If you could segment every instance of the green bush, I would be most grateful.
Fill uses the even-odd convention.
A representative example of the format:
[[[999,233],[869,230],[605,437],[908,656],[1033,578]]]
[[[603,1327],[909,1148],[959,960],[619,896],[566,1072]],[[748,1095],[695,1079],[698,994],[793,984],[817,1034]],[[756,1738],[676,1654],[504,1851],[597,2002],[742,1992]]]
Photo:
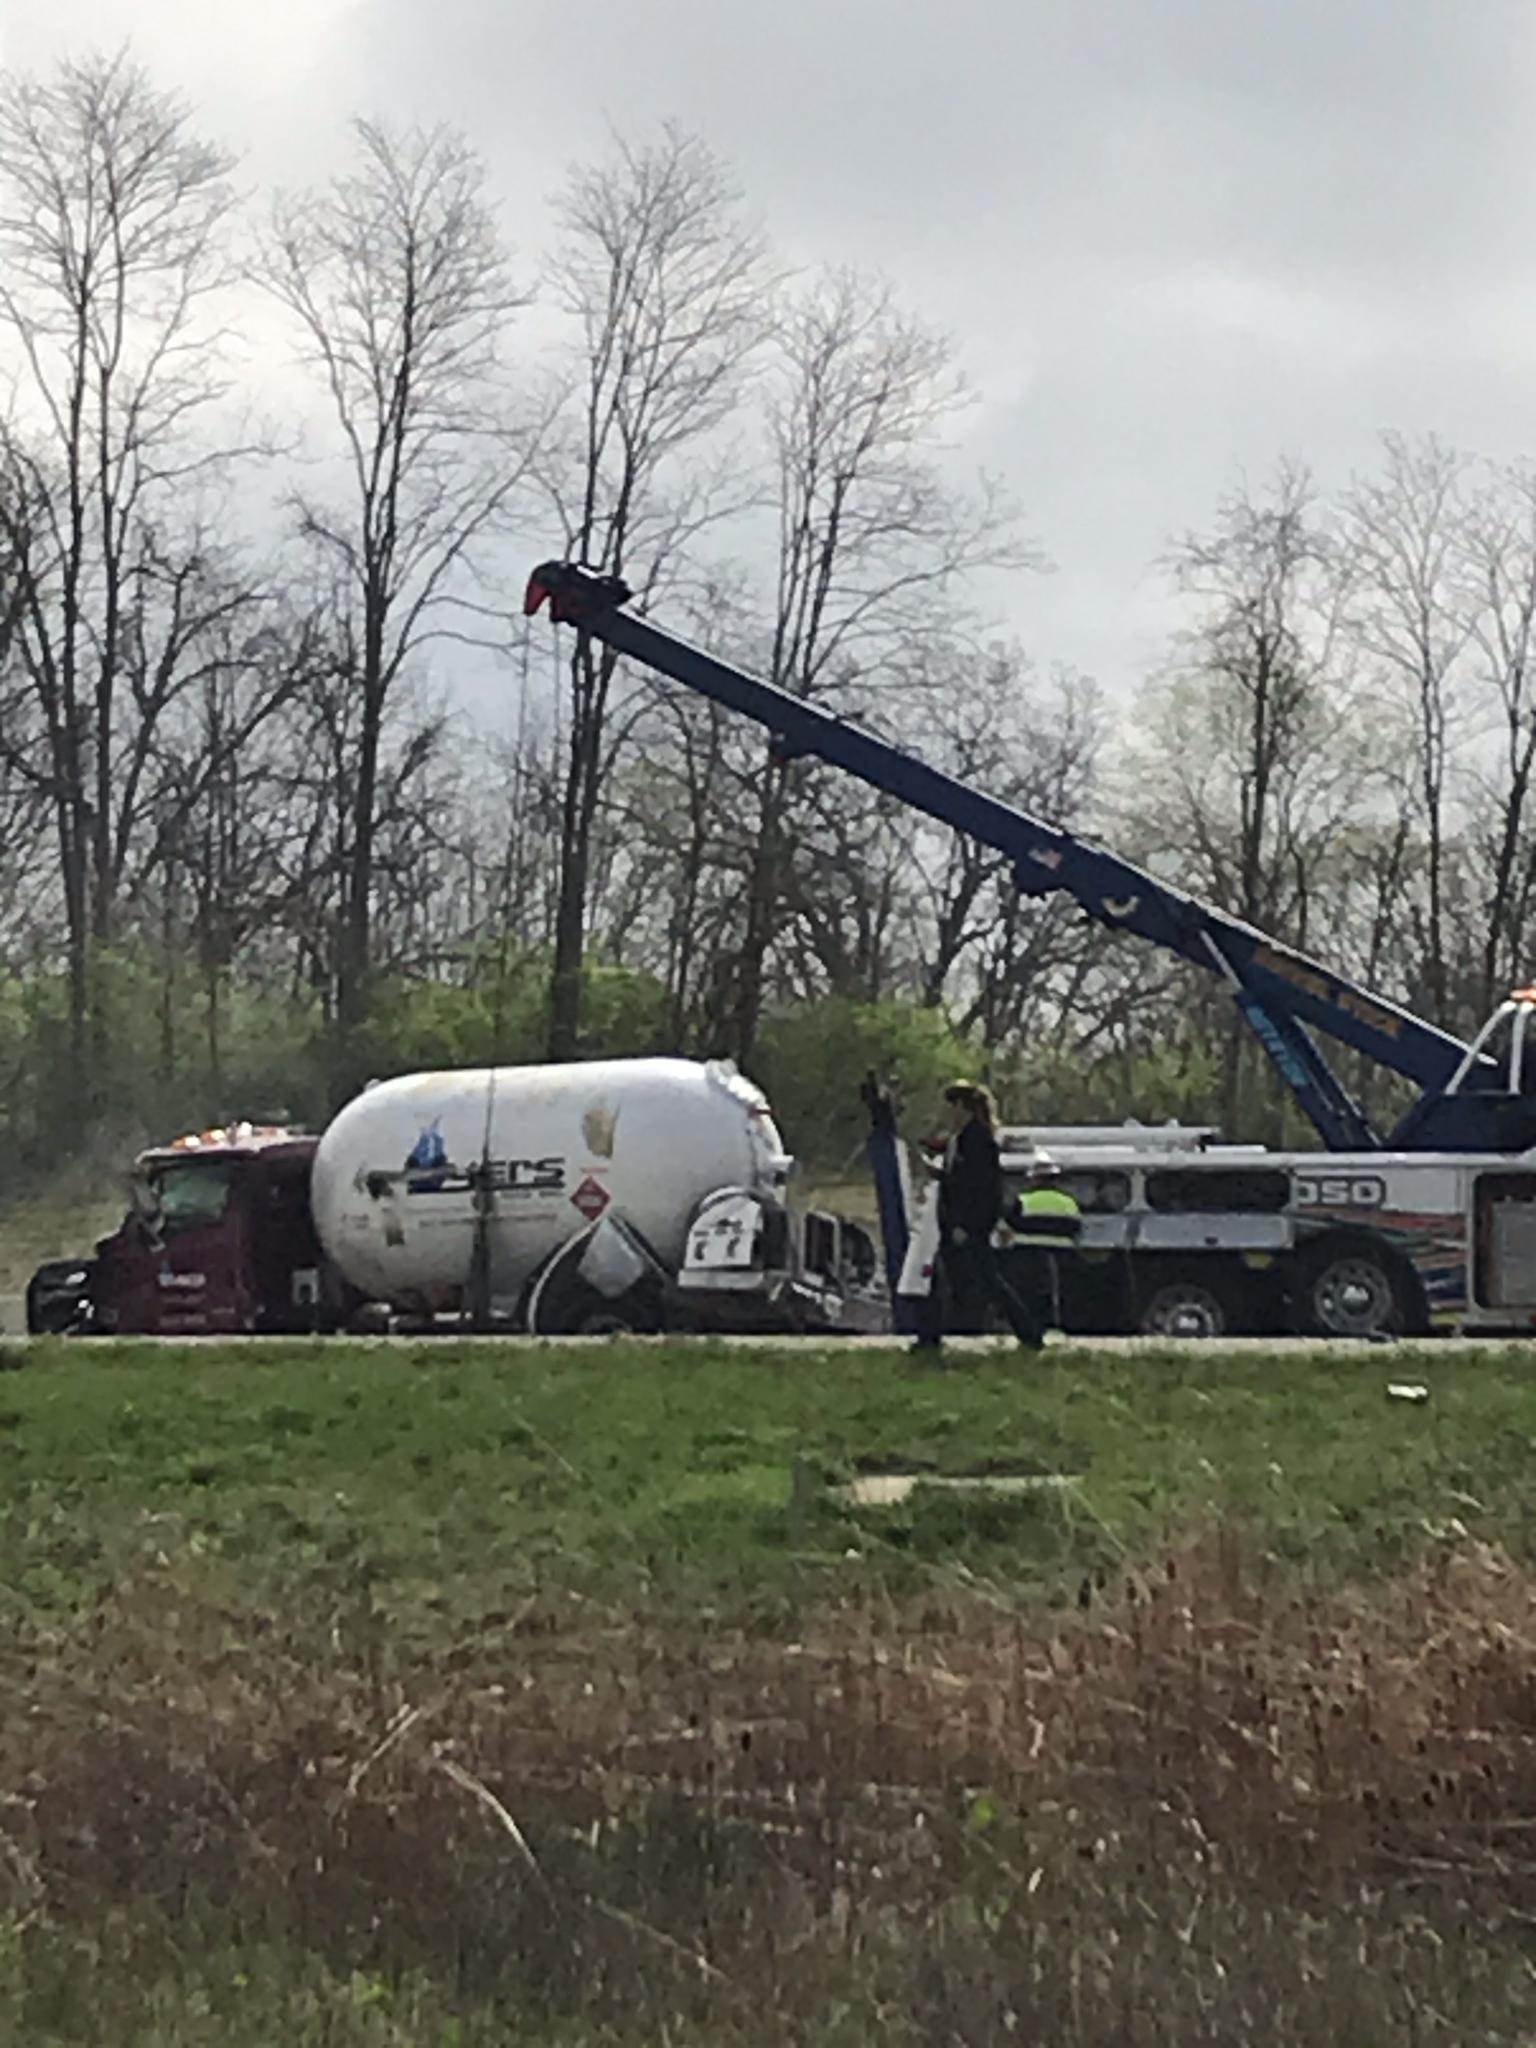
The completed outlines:
[[[976,1049],[956,1034],[942,1010],[901,1003],[861,1004],[834,998],[773,1013],[765,1020],[753,1064],[753,1076],[770,1094],[778,1120],[805,1157],[821,1165],[841,1162],[858,1148],[868,1127],[858,1091],[869,1070],[898,1083],[905,1130],[913,1137],[942,1120],[942,1091],[959,1074],[979,1075],[985,1062]]]
[[[504,959],[490,953],[467,959],[454,980],[390,980],[375,987],[359,1050],[361,1064],[376,1075],[453,1067],[536,1063],[544,1058],[550,962],[543,950],[528,950]],[[662,1050],[667,993],[657,978],[636,970],[590,960],[585,967],[580,1052],[587,1058],[633,1056]]]

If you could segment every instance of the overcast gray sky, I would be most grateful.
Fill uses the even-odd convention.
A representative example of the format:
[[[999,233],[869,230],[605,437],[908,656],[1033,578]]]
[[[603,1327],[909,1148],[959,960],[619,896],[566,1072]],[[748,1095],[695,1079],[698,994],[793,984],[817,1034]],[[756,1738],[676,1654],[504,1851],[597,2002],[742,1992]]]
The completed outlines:
[[[0,60],[36,67],[62,49],[130,42],[158,78],[191,92],[212,129],[245,152],[252,179],[298,179],[332,160],[352,112],[459,123],[488,158],[513,237],[531,258],[549,194],[568,162],[603,149],[609,123],[636,130],[675,115],[733,160],[753,204],[791,258],[869,263],[890,273],[911,304],[951,330],[984,401],[968,417],[969,454],[1009,478],[1058,570],[1000,592],[1009,620],[1040,658],[1075,661],[1122,691],[1155,659],[1168,617],[1153,565],[1169,534],[1201,521],[1238,470],[1261,473],[1282,450],[1304,455],[1330,484],[1369,460],[1380,429],[1428,430],[1495,457],[1536,452],[1536,5],[1529,0],[663,0],[0,0]]]

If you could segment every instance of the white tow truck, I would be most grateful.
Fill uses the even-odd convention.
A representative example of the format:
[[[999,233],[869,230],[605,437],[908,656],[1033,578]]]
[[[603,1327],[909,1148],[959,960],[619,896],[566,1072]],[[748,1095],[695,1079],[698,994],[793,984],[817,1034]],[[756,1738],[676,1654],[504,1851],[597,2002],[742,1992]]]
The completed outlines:
[[[1005,1176],[1018,1188],[1042,1154],[1054,1162],[1084,1214],[1078,1253],[1059,1263],[1060,1321],[1078,1332],[1202,1337],[1283,1333],[1356,1338],[1431,1331],[1523,1333],[1536,1330],[1536,1151],[1524,1154],[1285,1152],[1222,1142],[1213,1127],[1126,1124],[1101,1126],[1026,1126],[999,1131]],[[935,1197],[930,1189],[918,1205],[899,1291],[913,1296],[926,1290],[937,1240]]]

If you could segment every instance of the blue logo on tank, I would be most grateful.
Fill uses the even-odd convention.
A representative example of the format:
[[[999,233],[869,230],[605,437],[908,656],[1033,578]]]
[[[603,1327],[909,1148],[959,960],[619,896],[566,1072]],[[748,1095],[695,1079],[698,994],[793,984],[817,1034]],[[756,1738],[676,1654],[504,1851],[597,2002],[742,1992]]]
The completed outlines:
[[[434,1119],[420,1134],[405,1163],[407,1170],[442,1170],[448,1168],[448,1156],[440,1128],[440,1119]]]

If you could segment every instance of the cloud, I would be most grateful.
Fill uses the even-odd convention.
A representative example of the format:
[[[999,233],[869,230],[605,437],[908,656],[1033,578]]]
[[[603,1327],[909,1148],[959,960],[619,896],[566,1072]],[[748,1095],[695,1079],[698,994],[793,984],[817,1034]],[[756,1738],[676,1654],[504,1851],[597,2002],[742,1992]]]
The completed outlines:
[[[154,69],[197,94],[211,123],[251,149],[255,174],[300,176],[336,147],[350,112],[459,122],[488,156],[512,239],[529,252],[546,232],[546,199],[568,163],[604,147],[610,124],[640,130],[671,114],[698,128],[736,163],[753,204],[795,261],[854,261],[885,269],[919,309],[954,332],[983,396],[967,422],[964,459],[1007,474],[1060,570],[1000,590],[997,602],[1043,660],[1074,659],[1127,688],[1153,655],[1167,610],[1150,568],[1170,534],[1200,523],[1231,476],[1294,449],[1332,479],[1367,461],[1381,428],[1432,429],[1499,456],[1536,448],[1536,259],[1527,233],[1536,181],[1536,15],[1523,0],[1349,0],[778,0],[769,8],[716,0],[591,0],[567,10],[512,0],[281,0],[256,8],[179,0],[17,0],[5,47],[13,62],[36,63],[61,42],[114,42],[131,33]]]

